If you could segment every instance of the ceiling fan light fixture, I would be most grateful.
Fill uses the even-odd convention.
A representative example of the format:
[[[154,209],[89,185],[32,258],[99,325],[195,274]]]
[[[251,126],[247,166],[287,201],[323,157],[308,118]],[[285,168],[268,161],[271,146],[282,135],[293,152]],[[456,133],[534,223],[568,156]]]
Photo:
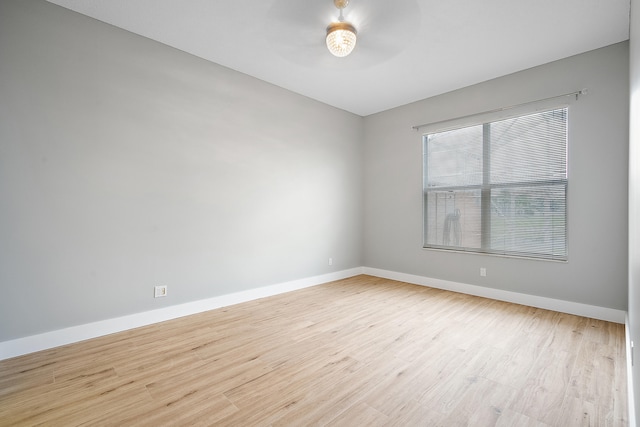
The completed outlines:
[[[357,33],[354,26],[347,22],[339,22],[330,24],[327,28],[326,42],[328,50],[336,57],[344,57],[350,54],[353,50],[356,44],[357,39],[356,35]]]
[[[340,11],[339,21],[331,23],[326,30],[326,44],[329,51],[336,57],[344,57],[350,54],[353,50],[356,44],[357,38],[357,32],[354,26],[350,23],[345,21],[341,10],[348,5],[349,0],[334,0],[334,4]]]

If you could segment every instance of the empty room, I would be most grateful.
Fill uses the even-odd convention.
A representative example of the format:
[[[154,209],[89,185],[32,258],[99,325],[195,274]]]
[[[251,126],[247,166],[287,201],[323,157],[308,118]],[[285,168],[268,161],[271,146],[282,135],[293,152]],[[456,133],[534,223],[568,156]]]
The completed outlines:
[[[291,426],[636,426],[640,405],[638,351],[640,336],[640,6],[639,0],[491,1],[373,0],[254,1],[242,2],[153,0],[0,0],[0,426],[150,425]]]

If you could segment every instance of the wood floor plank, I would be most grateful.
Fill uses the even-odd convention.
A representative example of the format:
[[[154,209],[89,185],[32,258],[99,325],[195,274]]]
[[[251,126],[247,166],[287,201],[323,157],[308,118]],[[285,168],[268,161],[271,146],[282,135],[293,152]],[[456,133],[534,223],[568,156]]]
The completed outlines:
[[[539,356],[527,377],[527,381],[517,394],[514,403],[510,404],[511,409],[550,425],[555,425],[560,416],[564,399],[566,395],[576,357],[565,351],[547,350]]]
[[[163,402],[172,401],[182,396],[202,390],[212,390],[221,394],[226,390],[248,383],[268,373],[273,371],[267,364],[257,359],[247,360],[236,363],[211,363],[199,369],[179,373],[175,375],[168,375],[161,379],[147,384],[146,386],[153,399]],[[201,375],[204,371],[208,375]]]
[[[510,344],[505,348],[497,349],[494,362],[483,369],[482,375],[501,384],[513,387],[517,389],[523,388],[530,377],[529,373],[534,366],[536,361],[545,350],[545,344],[548,338],[537,334],[521,335],[517,334],[506,340]]]
[[[8,371],[0,378],[0,402],[3,396],[34,388],[43,385],[51,384],[55,381],[54,374],[54,362],[46,363],[39,362],[33,365],[16,367],[15,373]]]
[[[624,421],[623,418],[617,418],[614,412],[607,407],[579,398],[568,396],[564,402],[560,416],[557,422],[557,425],[588,427],[607,427],[620,425]]]
[[[549,424],[543,423],[537,420],[522,414],[516,412],[509,409],[506,409],[502,412],[500,417],[494,427],[549,427]],[[564,424],[568,427],[572,424]]]
[[[333,420],[325,425],[334,427],[341,426],[365,426],[374,427],[376,426],[385,427],[389,425],[389,421],[388,417],[373,408],[362,402],[361,402],[350,407]]]
[[[238,412],[238,408],[234,405],[222,394],[206,389],[193,391],[169,401],[161,402],[155,401],[146,403],[141,407],[131,408],[113,413],[105,413],[91,422],[97,424],[127,426],[131,425],[140,426],[184,425],[193,426],[199,425],[209,426],[234,413]]]
[[[568,395],[594,403],[598,401],[604,401],[608,404],[613,404],[615,393],[615,358],[608,347],[598,343],[586,340],[578,355],[579,360],[572,374],[568,391]]]
[[[447,419],[451,420],[451,425],[461,424],[472,426],[492,426],[496,424],[502,414],[514,397],[514,389],[481,377],[467,377],[463,379],[470,384],[468,387],[458,398],[458,402],[455,406],[455,413]]]
[[[406,404],[410,401],[414,401],[420,396],[424,394],[433,384],[432,377],[437,374],[438,368],[436,364],[432,364],[430,358],[429,354],[435,355],[432,349],[431,353],[426,352],[425,357],[405,364],[398,361],[397,363],[400,369],[393,375],[384,378],[380,378],[374,387],[364,395],[364,401],[369,405],[387,416],[391,419],[402,416],[403,411],[407,411]],[[380,359],[379,363],[388,363],[393,362]]]
[[[0,426],[63,425],[140,425],[299,426],[303,425],[468,426],[568,427],[573,425],[628,427],[624,326],[622,325],[363,275],[318,286],[193,315],[0,362]]]
[[[338,417],[353,405],[359,403],[362,397],[383,378],[389,375],[396,375],[399,368],[393,364],[379,366],[365,365],[347,366],[329,376],[323,376],[320,382],[315,383],[312,392],[308,394],[294,407],[283,416],[271,424],[274,426],[309,425],[325,425]],[[318,401],[322,402],[322,406],[316,405]]]
[[[407,400],[402,407],[398,410],[397,415],[390,419],[388,425],[394,427],[418,426],[441,427],[450,427],[449,423],[446,419],[446,415],[439,413],[428,408],[414,400]]]

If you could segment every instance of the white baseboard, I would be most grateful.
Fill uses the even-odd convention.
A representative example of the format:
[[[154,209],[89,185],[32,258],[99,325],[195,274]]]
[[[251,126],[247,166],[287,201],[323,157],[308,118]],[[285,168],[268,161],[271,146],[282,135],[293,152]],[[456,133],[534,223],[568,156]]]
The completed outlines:
[[[236,304],[313,286],[362,274],[363,269],[359,267],[336,272],[272,285],[211,298],[129,315],[71,327],[8,341],[0,342],[0,360],[1,360],[77,342],[156,323]]]
[[[631,348],[630,327],[629,319],[628,314],[625,319],[625,331],[627,370],[627,392],[628,398],[629,420],[628,426],[636,426],[635,400],[634,395],[634,389],[633,376]]]
[[[623,324],[625,323],[626,311],[590,305],[520,293],[450,281],[373,268],[363,267],[363,273],[374,276],[425,286],[504,301],[576,315]]]
[[[223,307],[313,286],[362,274],[370,275],[420,285],[536,307],[619,323],[625,323],[626,312],[619,310],[530,295],[473,285],[366,267],[359,267],[336,272],[282,283],[158,309],[71,327],[8,341],[0,342],[0,360],[6,359],[106,335]]]

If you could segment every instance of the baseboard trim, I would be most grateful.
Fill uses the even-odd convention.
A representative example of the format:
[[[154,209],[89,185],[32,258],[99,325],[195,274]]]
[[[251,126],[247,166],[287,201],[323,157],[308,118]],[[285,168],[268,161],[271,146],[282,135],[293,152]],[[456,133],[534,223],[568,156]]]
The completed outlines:
[[[525,294],[485,287],[368,267],[357,267],[345,270],[219,296],[206,299],[81,325],[7,341],[0,342],[0,360],[6,359],[123,331],[240,303],[280,294],[358,275],[363,274],[425,286],[546,309],[624,324],[626,320],[626,311]]]
[[[636,426],[635,400],[634,395],[633,371],[632,364],[630,328],[629,318],[628,313],[625,317],[625,336],[626,346],[627,374],[627,388],[629,416],[629,426]]]
[[[626,311],[543,297],[485,287],[415,275],[368,267],[363,267],[363,273],[374,276],[419,285],[425,286],[504,301],[576,315],[623,324],[625,323]]]
[[[163,308],[76,326],[21,338],[8,341],[0,342],[0,360],[8,359],[14,357],[115,333],[223,307],[280,294],[358,275],[363,273],[362,267],[359,267],[340,271],[248,290]]]

